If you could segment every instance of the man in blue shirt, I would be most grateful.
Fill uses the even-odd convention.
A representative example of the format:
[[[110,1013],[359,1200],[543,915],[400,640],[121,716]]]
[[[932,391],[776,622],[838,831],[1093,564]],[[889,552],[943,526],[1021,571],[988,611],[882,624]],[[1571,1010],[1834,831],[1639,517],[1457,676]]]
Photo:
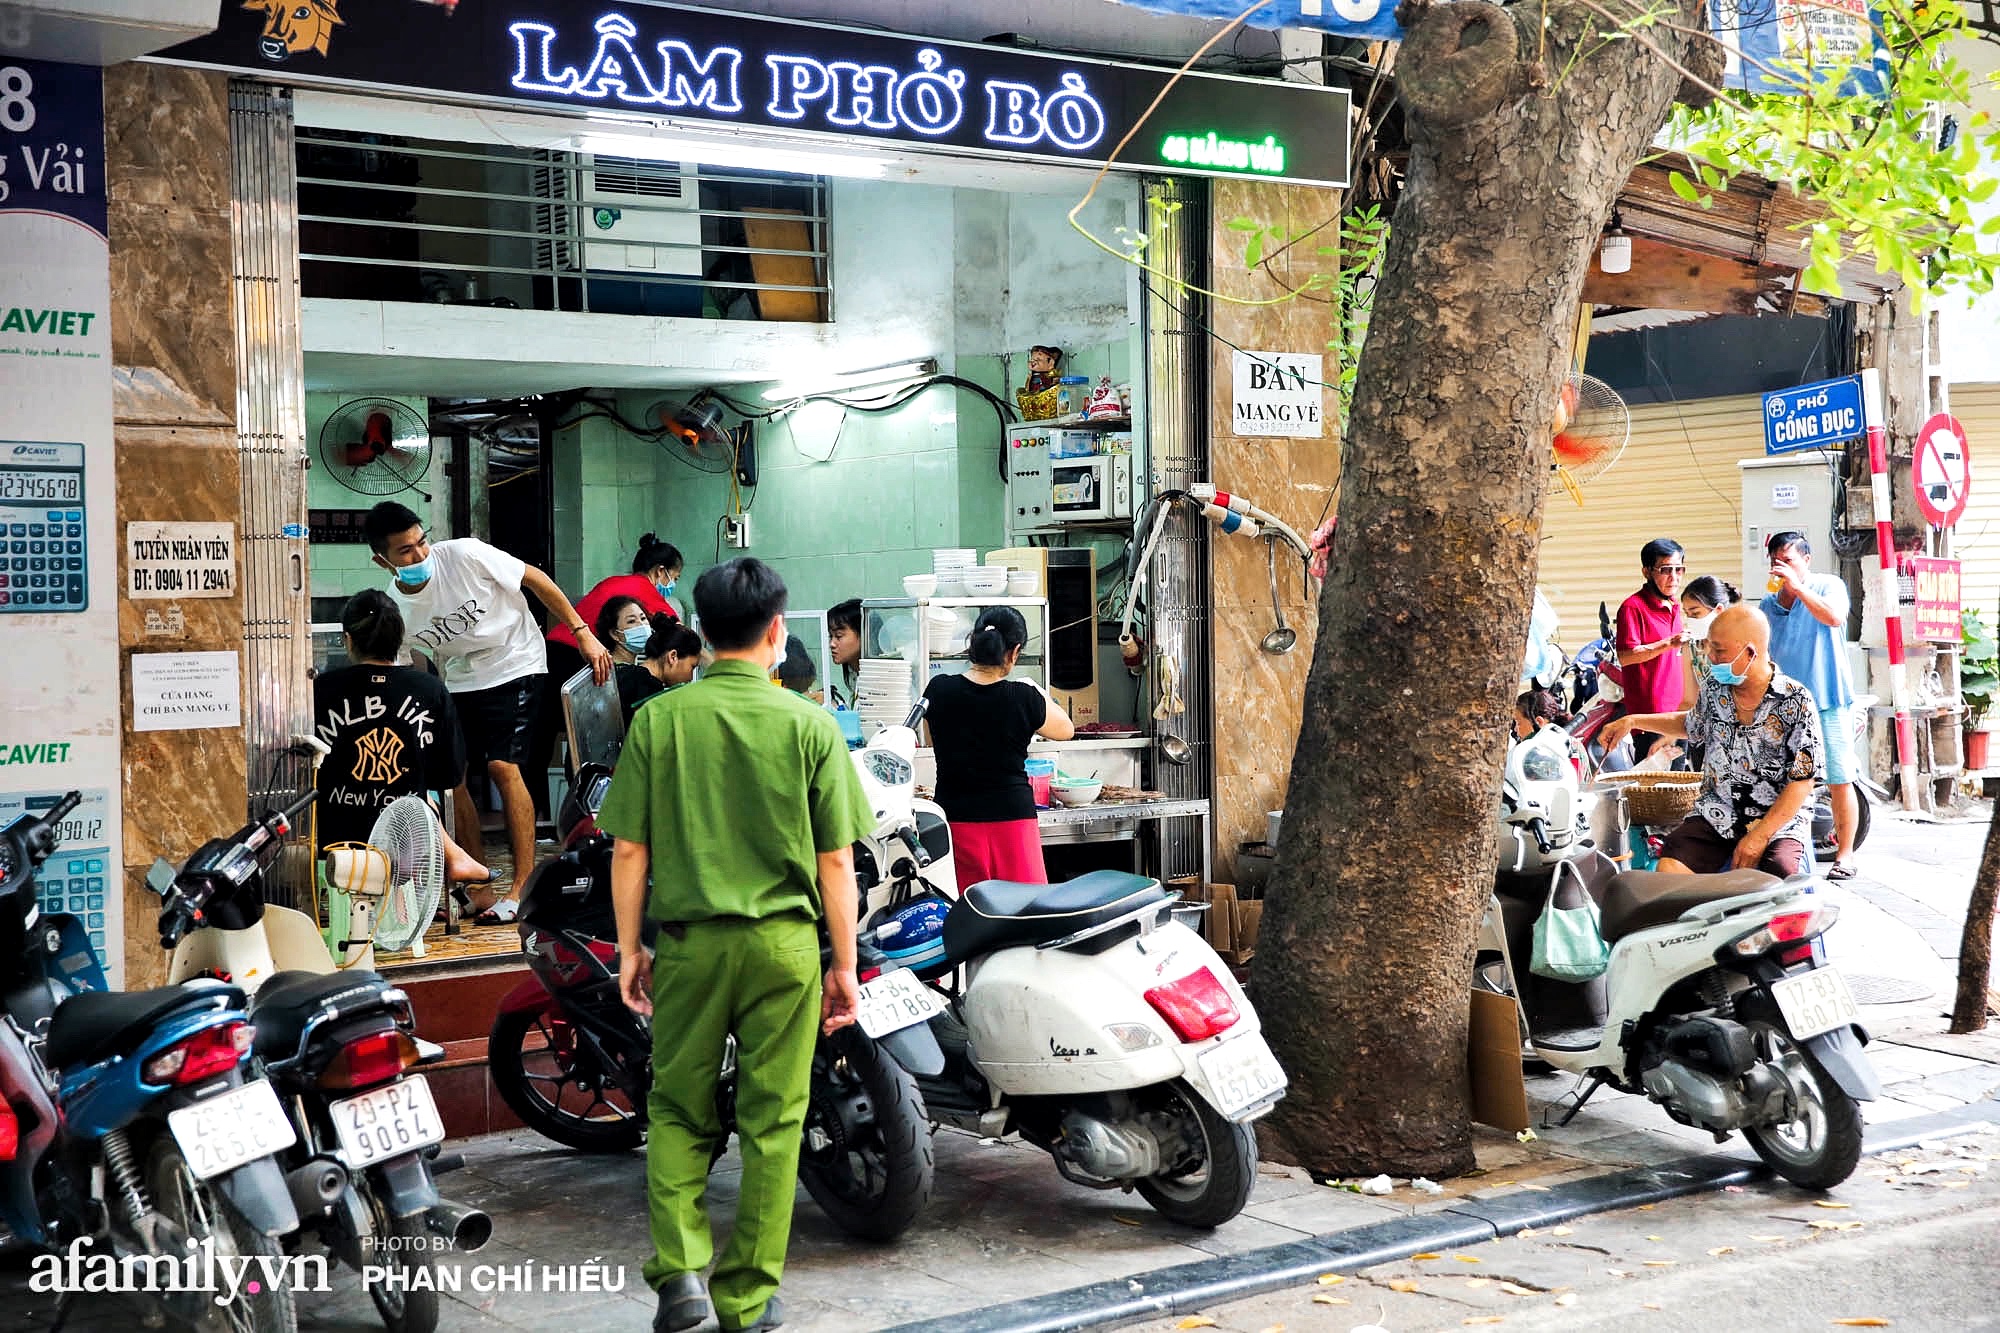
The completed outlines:
[[[1855,874],[1852,857],[1858,813],[1852,779],[1852,727],[1849,714],[1855,700],[1846,652],[1846,625],[1850,608],[1849,590],[1838,576],[1812,574],[1810,541],[1800,532],[1788,531],[1771,535],[1766,547],[1770,562],[1770,587],[1777,589],[1764,598],[1760,608],[1770,622],[1772,659],[1783,672],[1808,686],[1817,707],[1826,757],[1825,768],[1835,826],[1838,858],[1827,874],[1829,879],[1851,879]]]

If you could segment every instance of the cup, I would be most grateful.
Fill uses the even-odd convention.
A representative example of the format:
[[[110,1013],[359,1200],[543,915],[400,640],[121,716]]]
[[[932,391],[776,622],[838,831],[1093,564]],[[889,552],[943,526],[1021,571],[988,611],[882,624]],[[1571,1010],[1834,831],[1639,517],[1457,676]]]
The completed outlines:
[[[1782,592],[1787,585],[1785,580],[1774,573],[1767,579],[1766,592],[1774,595]]]

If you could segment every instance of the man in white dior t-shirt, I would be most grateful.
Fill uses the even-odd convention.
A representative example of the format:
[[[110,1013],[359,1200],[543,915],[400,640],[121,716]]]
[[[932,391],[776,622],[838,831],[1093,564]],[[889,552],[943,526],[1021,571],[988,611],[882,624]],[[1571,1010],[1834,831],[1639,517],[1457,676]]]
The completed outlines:
[[[570,627],[599,684],[609,678],[613,659],[548,574],[481,540],[466,538],[430,543],[419,515],[398,502],[384,501],[368,512],[363,528],[377,564],[391,572],[409,634],[408,645],[436,660],[465,734],[468,763],[485,762],[489,777],[500,794],[513,858],[513,892],[518,893],[533,870],[534,806],[521,769],[529,760],[547,664],[543,634],[529,610],[524,592],[534,594],[559,622]],[[519,899],[485,890],[471,900],[483,924],[513,921]],[[477,854],[480,842],[477,810],[463,781],[454,792],[461,839]]]

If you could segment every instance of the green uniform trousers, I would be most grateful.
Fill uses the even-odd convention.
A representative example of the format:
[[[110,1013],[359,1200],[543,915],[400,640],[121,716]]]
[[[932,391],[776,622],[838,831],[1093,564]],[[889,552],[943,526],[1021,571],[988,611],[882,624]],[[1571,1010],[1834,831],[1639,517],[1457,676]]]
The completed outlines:
[[[653,967],[654,1044],[647,1155],[649,1210],[654,1254],[642,1272],[655,1289],[672,1276],[706,1268],[714,1254],[704,1195],[712,1156],[724,1133],[717,1106],[718,1079],[729,1034],[738,1039],[735,1114],[743,1167],[735,1226],[715,1268],[708,1288],[722,1329],[737,1329],[757,1319],[781,1282],[793,1216],[802,1125],[808,1107],[810,1072],[821,1013],[820,945],[815,924],[798,915],[765,919],[720,918],[660,931]]]

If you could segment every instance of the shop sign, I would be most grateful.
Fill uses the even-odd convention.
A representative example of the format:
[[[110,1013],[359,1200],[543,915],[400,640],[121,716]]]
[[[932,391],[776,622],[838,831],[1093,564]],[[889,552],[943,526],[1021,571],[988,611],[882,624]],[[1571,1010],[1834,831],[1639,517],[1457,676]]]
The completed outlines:
[[[1234,21],[1240,17],[1249,26],[1260,28],[1298,28],[1379,40],[1401,40],[1404,31],[1394,18],[1395,0],[1271,0],[1244,16],[1244,0],[1119,0],[1125,4],[1151,11],[1219,21]]]
[[[226,522],[128,522],[126,529],[128,582],[127,595],[133,599],[187,598],[227,598],[235,593],[235,524]]]
[[[1321,354],[1294,354],[1237,350],[1232,355],[1233,405],[1233,433],[1240,436],[1319,438],[1324,435],[1322,365]]]
[[[1925,422],[1918,434],[1912,468],[1912,479],[1919,509],[1931,524],[1948,527],[1954,525],[1964,513],[1968,503],[1970,479],[1969,445],[1964,428],[1957,419],[1947,414],[1936,414]]]
[[[1131,170],[1213,175],[1245,175],[1310,184],[1345,185],[1349,166],[1349,95],[1344,88],[1193,72],[1168,86],[1173,72],[1152,67],[663,5],[572,0],[418,7],[405,0],[318,0],[310,7],[274,0],[224,6],[217,31],[164,53],[160,58],[257,74],[289,84],[382,88],[587,112],[669,116],[678,124],[777,130],[930,149],[1101,165],[1118,149],[1116,166]],[[588,128],[614,132],[618,122],[599,114]],[[1377,4],[1383,0],[1333,0],[1339,4]]]
[[[180,653],[140,652],[131,655],[134,732],[236,727],[241,725],[239,655],[236,651]]]
[[[1885,96],[1890,76],[1890,53],[1880,40],[1881,14],[1864,0],[1709,0],[1710,29],[1726,55],[1722,86],[1758,93],[1805,95],[1797,80],[1823,84],[1836,74],[1842,74],[1841,95]]]
[[[1837,446],[1866,433],[1860,376],[1847,376],[1765,394],[1762,398],[1767,456]]]
[[[0,680],[0,827],[24,812],[46,812],[74,789],[84,801],[60,826],[58,850],[42,868],[42,905],[77,914],[114,982],[121,976],[124,951],[117,553],[102,73],[98,68],[0,56],[0,539],[0,633],[8,647]]]
[[[1914,578],[1915,637],[1922,641],[1958,642],[1962,637],[1960,580],[1961,566],[1958,560],[1911,556],[1905,559]]]

